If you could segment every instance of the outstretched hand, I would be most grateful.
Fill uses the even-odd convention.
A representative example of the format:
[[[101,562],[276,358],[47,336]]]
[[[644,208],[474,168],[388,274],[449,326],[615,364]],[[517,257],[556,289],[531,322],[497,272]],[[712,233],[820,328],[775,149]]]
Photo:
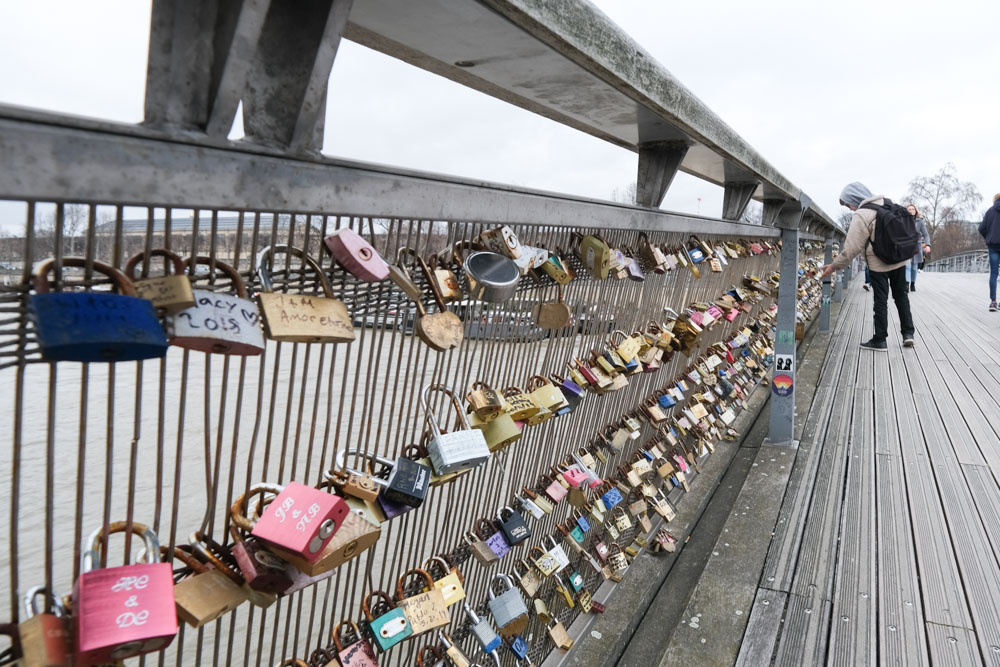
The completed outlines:
[[[826,278],[830,276],[834,273],[834,269],[832,264],[827,264],[822,267],[822,272],[821,277]]]

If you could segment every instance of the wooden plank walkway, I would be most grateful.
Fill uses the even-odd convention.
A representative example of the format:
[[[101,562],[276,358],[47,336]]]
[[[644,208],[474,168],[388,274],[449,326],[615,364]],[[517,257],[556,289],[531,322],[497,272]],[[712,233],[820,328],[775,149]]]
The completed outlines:
[[[858,344],[872,334],[871,298],[856,279],[848,292],[808,416],[762,574],[755,607],[747,626],[739,663],[786,665],[1000,665],[1000,313],[988,313],[985,274],[922,274],[910,299],[917,329],[916,348],[903,350],[892,303],[888,354],[860,350]]]

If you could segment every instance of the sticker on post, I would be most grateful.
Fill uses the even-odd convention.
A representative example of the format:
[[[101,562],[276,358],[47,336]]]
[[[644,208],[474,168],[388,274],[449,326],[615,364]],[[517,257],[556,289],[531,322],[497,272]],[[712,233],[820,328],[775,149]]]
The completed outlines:
[[[777,372],[794,373],[794,355],[784,354],[776,354],[775,359],[775,371]]]
[[[790,345],[794,344],[794,332],[789,330],[778,330],[778,344],[785,345]]]
[[[779,397],[786,397],[791,395],[794,389],[794,379],[789,375],[781,374],[775,376],[772,381],[772,390],[775,395]]]

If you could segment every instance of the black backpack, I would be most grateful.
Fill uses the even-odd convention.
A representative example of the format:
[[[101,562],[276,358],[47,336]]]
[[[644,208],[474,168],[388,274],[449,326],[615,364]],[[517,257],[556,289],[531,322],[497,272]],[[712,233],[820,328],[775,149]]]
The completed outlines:
[[[892,202],[886,198],[883,207],[869,202],[861,207],[875,211],[876,216],[874,240],[868,240],[876,257],[886,264],[897,264],[914,256],[917,251],[921,239],[917,229],[914,216],[910,214],[906,208]]]

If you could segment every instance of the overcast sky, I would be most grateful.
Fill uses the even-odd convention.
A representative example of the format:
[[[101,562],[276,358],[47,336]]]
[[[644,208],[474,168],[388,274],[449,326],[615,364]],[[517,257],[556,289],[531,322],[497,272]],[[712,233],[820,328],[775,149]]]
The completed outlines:
[[[1000,189],[1000,2],[983,0],[920,1],[844,0],[837,2],[767,1],[664,2],[660,0],[600,0],[595,3],[788,178],[837,219],[837,196],[843,184],[856,179],[892,197],[901,198],[913,176],[932,174],[949,161],[955,163],[960,179],[973,181],[984,195],[981,211]],[[600,198],[635,180],[637,155],[346,41],[341,47],[332,73],[324,152],[332,155]],[[150,5],[138,0],[35,0],[0,3],[0,101],[128,122],[141,121]],[[719,215],[722,189],[681,174],[662,205],[664,209]],[[24,223],[11,206],[0,207],[0,224]]]

